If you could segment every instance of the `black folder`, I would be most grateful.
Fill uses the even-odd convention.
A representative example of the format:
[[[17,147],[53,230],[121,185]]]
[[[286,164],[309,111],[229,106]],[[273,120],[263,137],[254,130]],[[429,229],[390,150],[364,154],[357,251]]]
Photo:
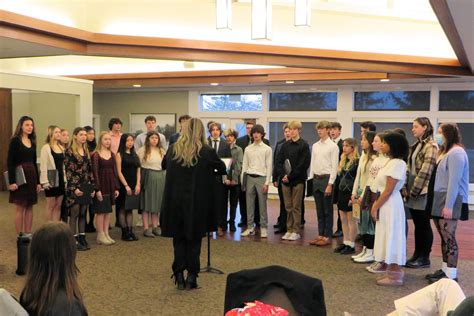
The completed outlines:
[[[139,209],[140,205],[140,194],[138,195],[136,195],[132,193],[132,195],[128,195],[128,193],[125,198],[125,210],[130,210]]]
[[[93,185],[89,183],[83,183],[79,185],[79,190],[83,192],[83,195],[81,196],[76,196],[76,203],[82,205],[88,205],[90,204],[92,199],[91,195],[94,190]]]
[[[15,168],[15,180],[18,187],[22,185],[26,184],[26,179],[23,168],[21,165],[20,165]],[[4,173],[4,177],[5,183],[7,187],[7,189],[10,185],[9,179],[9,175],[8,171],[5,171]]]
[[[97,195],[93,200],[93,208],[95,212],[102,213],[112,212],[111,196],[107,194],[103,194],[105,195],[102,195],[102,201],[99,201],[97,197]]]

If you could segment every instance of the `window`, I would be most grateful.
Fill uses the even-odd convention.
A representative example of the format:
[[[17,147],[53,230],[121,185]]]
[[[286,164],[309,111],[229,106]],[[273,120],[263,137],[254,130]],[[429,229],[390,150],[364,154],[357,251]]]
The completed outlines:
[[[462,142],[465,147],[469,162],[469,181],[470,183],[474,183],[474,123],[458,123],[458,127],[459,127],[462,138]]]
[[[469,91],[440,91],[439,100],[439,111],[474,111],[474,89]]]
[[[310,148],[315,142],[319,140],[319,138],[315,129],[317,122],[302,122],[301,138],[305,140],[309,144]],[[283,127],[286,122],[269,122],[269,139],[271,147],[274,149],[277,142],[283,138]]]
[[[430,111],[430,91],[379,91],[377,92],[355,92],[354,99],[354,109],[358,111],[384,110],[391,111],[389,110],[420,111]]]
[[[201,94],[202,106],[202,111],[207,112],[216,112],[223,111],[227,112],[238,111],[262,111],[262,94]]]
[[[317,93],[270,93],[269,111],[336,111],[337,107],[337,92],[319,92]]]
[[[402,122],[404,123],[396,122],[374,122],[377,128],[377,133],[383,132],[390,129],[399,128],[403,129],[406,135],[405,135],[410,145],[414,143],[415,139],[411,131],[413,123]],[[360,122],[356,122],[355,124],[354,122],[354,137],[358,140],[359,144],[361,139],[360,130]]]

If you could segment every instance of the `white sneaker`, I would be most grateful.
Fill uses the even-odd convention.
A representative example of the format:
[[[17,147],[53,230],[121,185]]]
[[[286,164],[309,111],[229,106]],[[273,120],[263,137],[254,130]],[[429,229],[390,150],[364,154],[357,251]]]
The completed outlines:
[[[373,253],[373,249],[367,249],[364,255],[358,258],[354,259],[354,262],[359,263],[367,263],[374,262],[375,259]]]
[[[248,228],[243,232],[242,231],[241,236],[246,237],[250,235],[254,235],[255,233],[255,232],[254,228]]]
[[[139,215],[138,218],[138,220],[136,224],[136,227],[143,227],[143,222],[142,215]]]
[[[359,254],[351,256],[352,259],[356,259],[361,257],[365,255],[366,249],[367,249],[365,245],[362,250]]]
[[[291,235],[289,236],[287,240],[291,241],[295,241],[301,239],[301,238],[300,234],[296,233],[291,233]]]
[[[267,238],[268,236],[267,229],[265,228],[261,228],[261,238]]]
[[[281,239],[284,240],[288,240],[288,239],[291,235],[291,233],[290,232],[286,232],[282,237]]]

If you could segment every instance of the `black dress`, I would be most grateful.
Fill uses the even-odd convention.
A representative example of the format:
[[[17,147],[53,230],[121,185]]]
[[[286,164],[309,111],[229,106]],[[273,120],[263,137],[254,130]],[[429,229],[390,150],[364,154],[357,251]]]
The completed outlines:
[[[20,137],[13,137],[10,142],[7,161],[9,176],[9,181],[11,184],[16,183],[17,179],[15,177],[17,167],[21,165],[25,174],[26,184],[19,186],[17,190],[13,191],[10,191],[9,202],[15,204],[27,207],[31,206],[37,203],[37,186],[39,183],[39,178],[37,164],[36,146],[32,141],[31,147],[26,147],[23,143]]]
[[[139,157],[135,154],[128,153],[124,153],[121,157],[122,158],[121,163],[121,171],[125,179],[127,184],[128,184],[132,191],[134,191],[136,185],[137,179],[137,170],[140,165]],[[127,193],[124,185],[120,182],[120,192],[116,202],[117,206],[117,209],[123,209],[125,205],[125,200]]]
[[[55,153],[51,148],[51,153],[53,157],[55,164],[57,172],[58,170],[59,186],[55,187],[45,190],[45,196],[48,197],[57,197],[65,195],[64,169],[64,153]]]

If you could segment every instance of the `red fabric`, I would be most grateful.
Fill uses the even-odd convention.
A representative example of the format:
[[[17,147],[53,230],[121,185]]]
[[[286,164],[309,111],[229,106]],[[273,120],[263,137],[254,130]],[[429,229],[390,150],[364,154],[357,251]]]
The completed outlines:
[[[269,315],[282,316],[287,316],[289,315],[288,311],[284,310],[283,308],[263,303],[259,301],[244,303],[247,305],[243,308],[239,308],[233,309],[227,312],[224,316],[265,316]]]

